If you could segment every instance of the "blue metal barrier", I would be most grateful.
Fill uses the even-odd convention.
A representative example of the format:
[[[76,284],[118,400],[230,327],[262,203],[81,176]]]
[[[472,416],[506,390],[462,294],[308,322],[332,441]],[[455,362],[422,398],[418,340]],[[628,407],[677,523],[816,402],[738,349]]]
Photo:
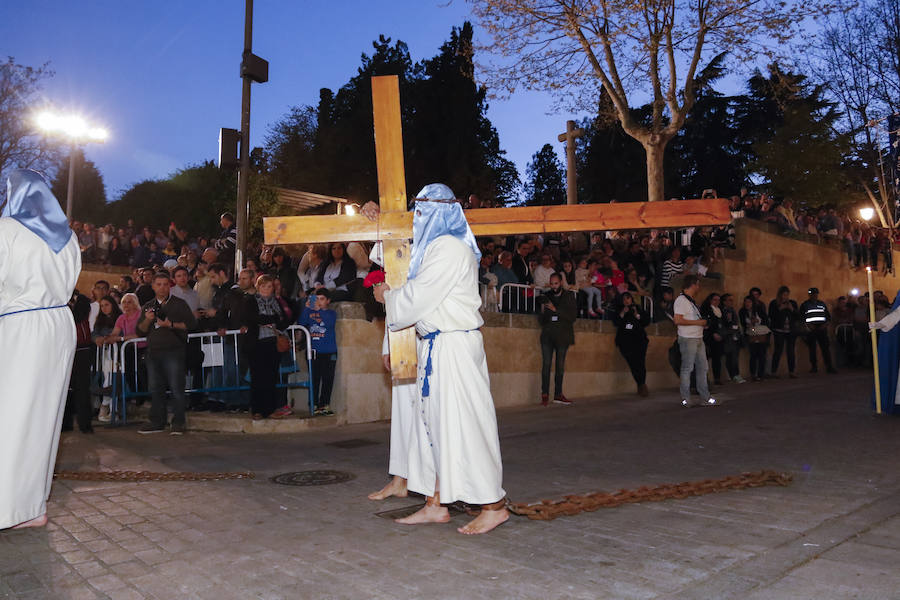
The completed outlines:
[[[186,393],[197,394],[235,393],[250,390],[249,368],[241,363],[238,348],[238,336],[245,335],[238,330],[228,330],[223,337],[214,332],[193,333],[188,335],[189,342],[199,339],[204,357],[199,373],[199,381],[193,381],[196,373],[189,364],[187,372],[192,381],[185,389]],[[127,401],[133,398],[150,396],[150,392],[140,375],[143,349],[138,347],[147,338],[133,338],[122,343],[118,353],[117,373],[112,382],[111,397],[111,425],[123,425],[127,423]],[[290,389],[303,388],[307,389],[309,415],[314,413],[314,391],[312,383],[312,351],[309,331],[301,325],[292,325],[285,330],[291,342],[291,350],[282,354],[276,389]],[[307,380],[291,381],[290,376],[301,372],[298,356],[298,345],[301,351],[305,350],[305,358],[301,358],[307,366]],[[303,339],[298,343],[298,332],[302,333]]]

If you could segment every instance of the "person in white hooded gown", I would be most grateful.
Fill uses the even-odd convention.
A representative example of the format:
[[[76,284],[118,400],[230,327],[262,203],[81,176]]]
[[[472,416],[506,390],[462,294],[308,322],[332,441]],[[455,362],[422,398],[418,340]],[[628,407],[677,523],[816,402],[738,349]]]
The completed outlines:
[[[477,280],[478,264],[477,246],[458,204],[446,203],[454,197],[448,187],[434,183],[421,191],[416,199],[438,202],[416,201],[414,217],[414,237],[409,280],[397,290],[388,290],[386,284],[376,288],[376,299],[384,298],[388,328],[398,330],[413,325],[421,339],[418,345],[418,364],[419,402],[410,441],[408,489],[429,496],[428,502],[419,512],[398,522],[414,524],[449,521],[447,509],[439,504],[460,501],[483,506],[482,514],[458,531],[468,534],[485,533],[508,519],[502,482],[502,466],[497,425],[481,331],[480,299]]]
[[[0,393],[0,529],[18,526],[40,526],[46,524],[46,503],[49,496],[59,439],[64,406],[76,343],[76,329],[68,305],[81,268],[80,248],[66,218],[42,177],[34,171],[18,170],[11,174],[8,185],[7,204],[0,215],[0,381],[3,389]]]

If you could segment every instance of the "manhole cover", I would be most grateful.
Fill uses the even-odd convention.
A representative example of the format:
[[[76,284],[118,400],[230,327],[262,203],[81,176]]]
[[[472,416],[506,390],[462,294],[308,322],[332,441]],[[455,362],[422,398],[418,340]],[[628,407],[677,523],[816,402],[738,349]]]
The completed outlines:
[[[380,444],[376,441],[367,439],[353,438],[355,439],[350,439],[327,443],[326,445],[342,448],[355,448]]]
[[[329,470],[317,470],[315,471],[309,471],[285,473],[272,477],[271,481],[278,484],[296,486],[306,486],[327,485],[341,483],[349,481],[356,477],[351,473]]]

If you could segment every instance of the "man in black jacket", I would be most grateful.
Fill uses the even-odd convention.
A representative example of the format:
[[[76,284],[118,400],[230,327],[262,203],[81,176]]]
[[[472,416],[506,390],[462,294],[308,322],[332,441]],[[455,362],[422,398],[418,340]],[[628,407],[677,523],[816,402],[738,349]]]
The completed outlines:
[[[91,300],[76,290],[68,304],[73,316],[76,326],[77,336],[76,349],[72,366],[69,387],[69,391],[64,411],[62,431],[71,431],[73,427],[73,416],[77,420],[79,428],[82,433],[93,433],[92,422],[93,411],[91,403],[90,390],[91,369],[95,356],[95,347],[91,339],[91,329],[89,323],[89,316],[91,308]]]
[[[243,382],[243,376],[249,367],[249,359],[247,352],[246,335],[250,322],[250,314],[249,302],[255,302],[253,297],[244,292],[244,288],[249,288],[253,283],[250,270],[244,269],[239,275],[239,284],[232,284],[228,274],[227,266],[222,263],[214,263],[209,267],[208,275],[214,288],[211,306],[203,311],[201,324],[204,331],[215,331],[221,336],[225,336],[227,331],[237,330],[242,334],[237,336],[237,352],[232,338],[226,338],[223,345],[224,372],[210,371],[210,376],[217,386],[228,387],[240,387]],[[249,405],[249,395],[238,391],[217,392],[210,400],[219,404],[210,404],[211,409],[222,409],[226,406]]]
[[[171,435],[181,435],[185,432],[186,382],[186,353],[188,332],[196,329],[197,323],[193,313],[185,301],[170,294],[171,282],[167,273],[161,271],[153,277],[154,298],[142,306],[142,313],[137,325],[137,333],[147,338],[146,362],[149,386],[152,397],[150,423],[138,431],[143,434],[162,432],[166,429],[167,415],[166,388],[171,390],[174,412],[171,429]]]
[[[235,257],[236,240],[237,235],[234,216],[227,211],[220,216],[220,223],[222,230],[219,236],[214,242],[213,247],[218,253],[218,260],[226,265],[228,270],[229,275],[233,273]]]
[[[800,305],[800,313],[809,331],[806,340],[809,350],[811,368],[810,373],[818,373],[816,349],[817,342],[821,349],[827,372],[833,374],[837,372],[832,365],[828,334],[828,323],[832,320],[826,304],[818,298],[819,290],[813,287],[808,289],[809,299]]]
[[[554,351],[556,354],[554,403],[573,404],[563,395],[563,382],[566,354],[569,346],[574,344],[574,324],[576,317],[576,301],[573,293],[563,288],[560,273],[554,273],[550,278],[550,290],[538,299],[540,306],[539,321],[542,327],[540,339],[542,354],[542,382],[541,404],[547,406],[549,399],[549,388],[550,370]]]

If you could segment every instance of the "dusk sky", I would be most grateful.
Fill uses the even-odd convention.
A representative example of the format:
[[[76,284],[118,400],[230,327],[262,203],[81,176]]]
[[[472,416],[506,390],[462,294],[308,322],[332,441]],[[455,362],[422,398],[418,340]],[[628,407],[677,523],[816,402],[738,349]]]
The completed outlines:
[[[109,130],[112,138],[104,145],[87,145],[85,154],[96,163],[105,179],[108,199],[116,199],[128,186],[143,180],[165,177],[180,168],[215,158],[219,127],[240,128],[241,82],[237,74],[243,42],[244,0],[205,0],[150,2],[131,0],[91,0],[87,2],[32,0],[0,23],[3,53],[23,65],[38,66],[49,61],[55,76],[44,82],[45,99],[60,109],[75,111]],[[348,0],[332,2],[256,0],[252,49],[270,62],[269,83],[252,86],[251,146],[262,146],[268,127],[295,105],[316,104],[320,87],[338,88],[356,73],[363,52],[371,55],[371,42],[381,34],[407,42],[413,61],[433,57],[453,26],[472,18],[464,1],[402,0],[371,2]],[[499,132],[501,145],[519,168],[521,177],[532,154],[549,141],[561,152],[555,135],[563,131],[570,114],[547,115],[554,102],[548,94],[517,93],[511,100],[492,100],[488,115]]]

